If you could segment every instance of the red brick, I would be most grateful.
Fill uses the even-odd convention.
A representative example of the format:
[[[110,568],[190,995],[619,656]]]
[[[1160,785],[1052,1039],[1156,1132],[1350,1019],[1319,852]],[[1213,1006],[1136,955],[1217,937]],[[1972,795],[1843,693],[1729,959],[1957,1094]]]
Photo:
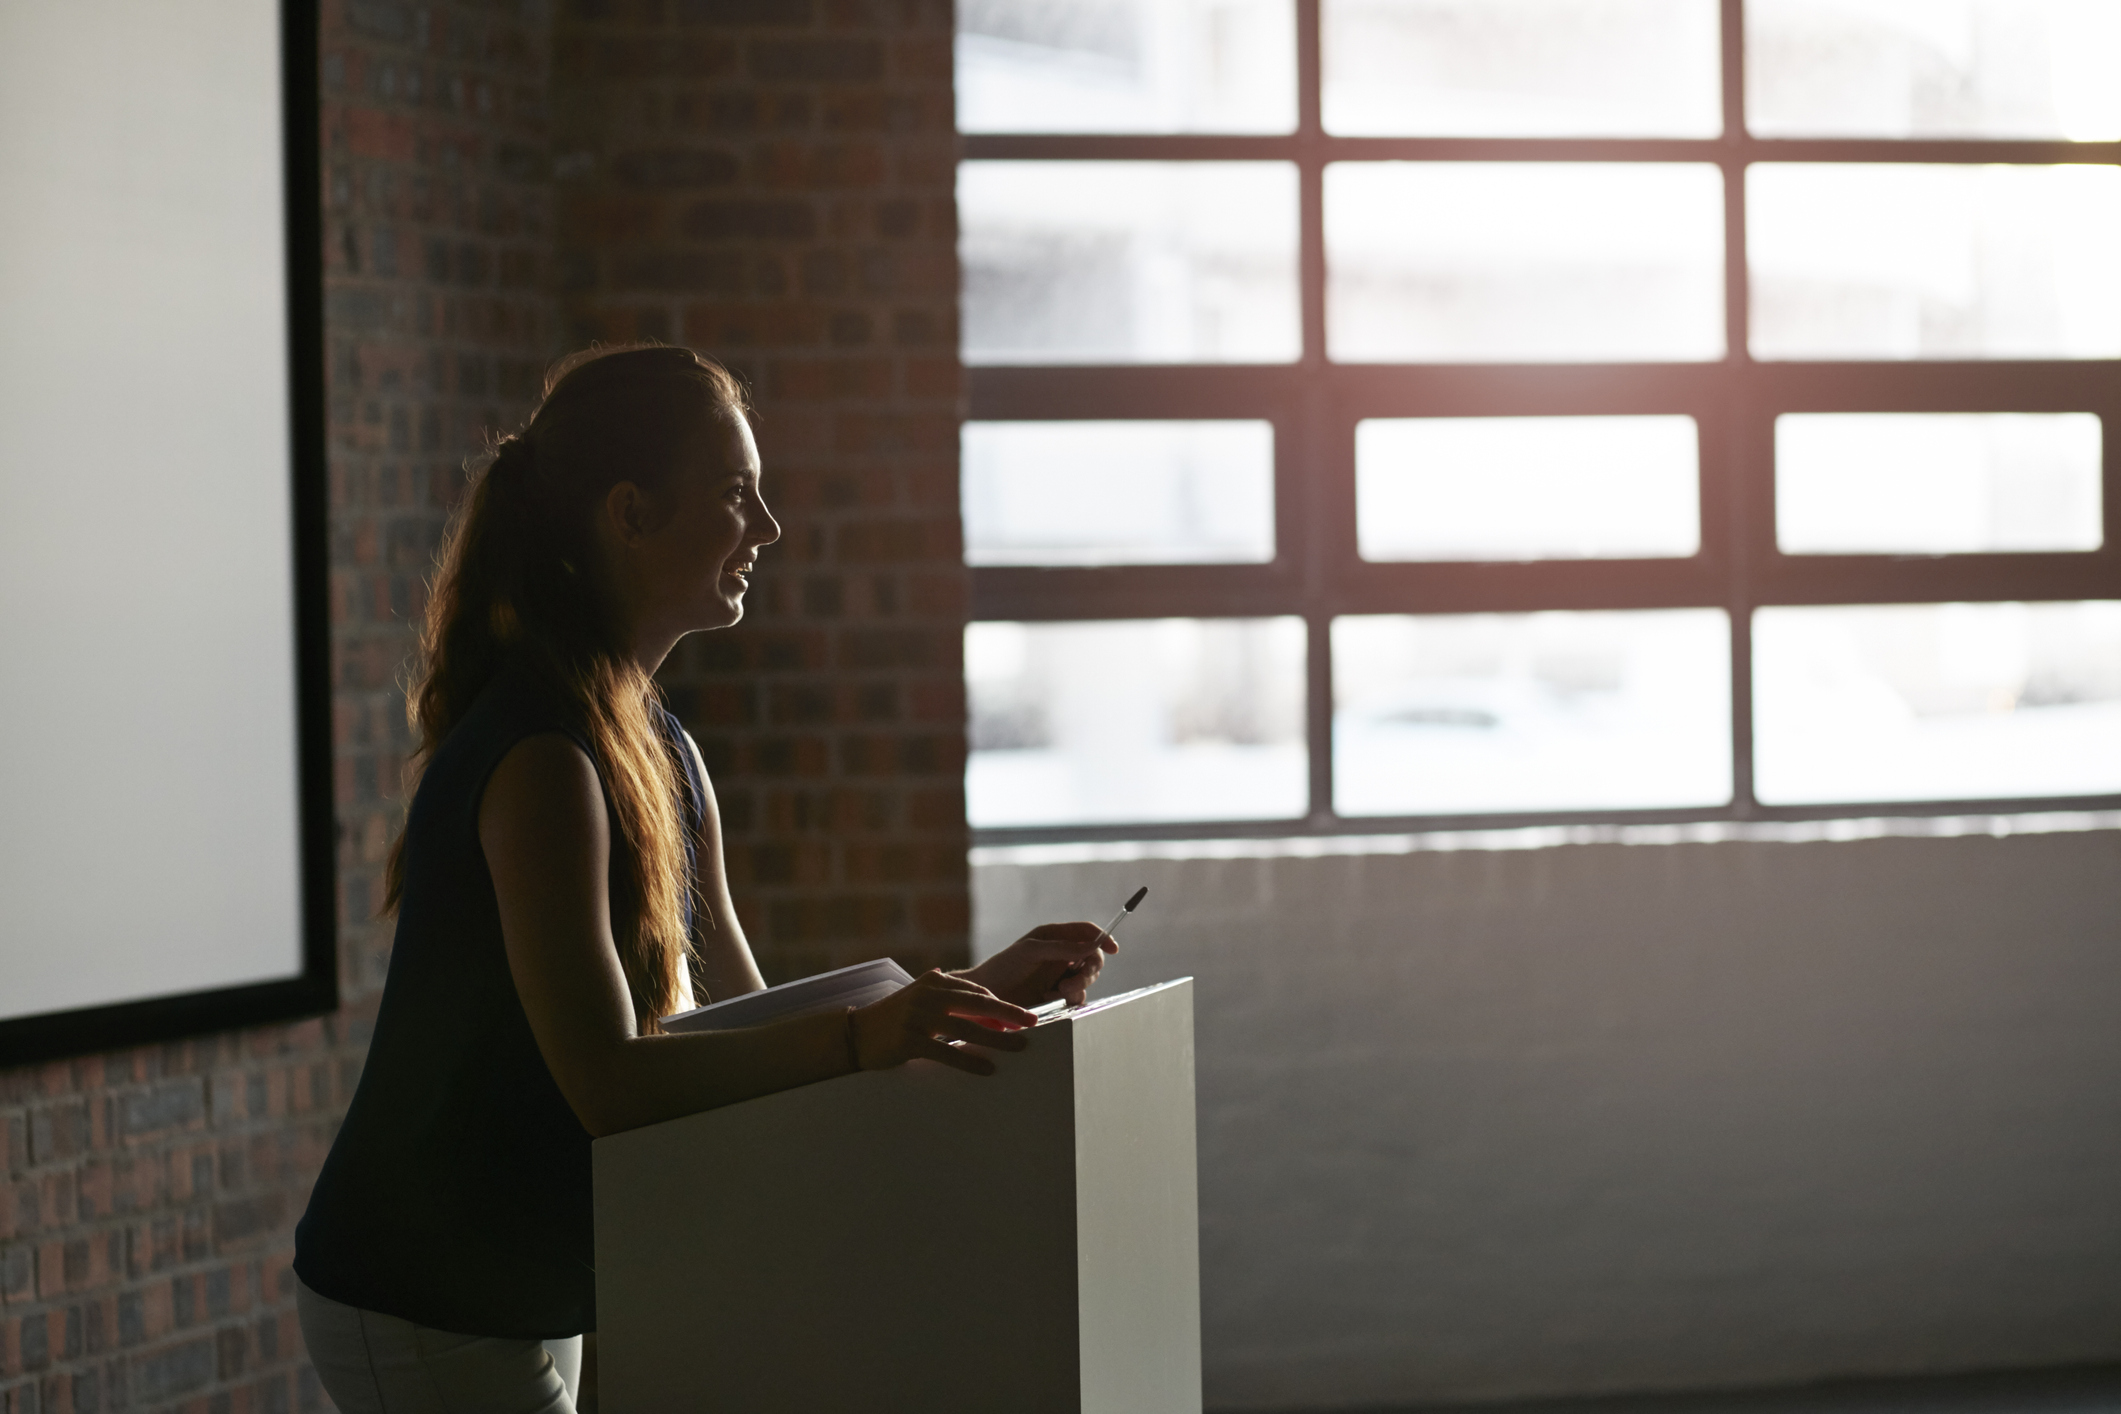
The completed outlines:
[[[958,425],[953,409],[939,407],[932,411],[914,412],[855,411],[843,413],[835,418],[835,449],[842,453],[865,455],[923,453],[931,456],[952,454],[957,441]]]
[[[962,623],[968,611],[969,599],[969,581],[961,569],[940,573],[917,573],[908,576],[907,606],[914,614]]]
[[[617,36],[598,39],[586,45],[561,45],[556,51],[555,77],[595,82],[670,77],[703,79],[731,72],[738,61],[738,48],[727,40],[671,36]]]
[[[884,148],[871,142],[813,144],[784,142],[764,145],[753,160],[753,180],[760,189],[824,189],[875,188],[884,184],[888,173]]]
[[[895,368],[892,360],[880,358],[835,358],[827,359],[780,359],[768,366],[771,394],[778,399],[817,401],[886,399],[892,392]]]
[[[76,1198],[76,1174],[69,1169],[55,1172],[46,1172],[36,1180],[39,1219],[36,1231],[46,1231],[74,1224],[79,1219]]]
[[[599,191],[594,194],[571,191],[559,206],[558,234],[561,241],[584,247],[607,247],[624,243],[651,240],[668,227],[668,205],[651,195]]]
[[[346,149],[354,155],[393,161],[411,161],[416,157],[419,145],[418,129],[412,119],[406,115],[367,108],[348,108],[338,111],[339,126],[344,135]]]
[[[917,357],[904,360],[905,393],[913,399],[956,399],[962,386],[962,371],[957,359],[944,357]]]
[[[969,900],[961,890],[925,894],[916,899],[914,906],[915,921],[920,931],[931,936],[946,938],[954,937],[968,930],[970,922]]]
[[[785,302],[754,306],[720,303],[687,305],[683,313],[684,339],[695,347],[730,353],[755,348],[823,347],[826,341],[828,312],[813,305]]]
[[[911,792],[907,800],[908,821],[915,828],[925,830],[942,830],[962,826],[964,819],[964,801],[960,786],[953,789],[940,790],[930,789]]]
[[[841,525],[836,536],[837,559],[848,564],[933,564],[958,554],[959,528],[957,518],[947,517],[876,519]]]

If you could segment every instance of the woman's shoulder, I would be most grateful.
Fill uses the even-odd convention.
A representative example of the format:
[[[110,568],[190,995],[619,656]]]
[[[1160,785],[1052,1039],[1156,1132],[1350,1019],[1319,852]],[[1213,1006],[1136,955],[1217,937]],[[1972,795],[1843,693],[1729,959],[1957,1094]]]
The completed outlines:
[[[437,747],[422,776],[419,792],[452,815],[475,820],[479,803],[496,769],[519,745],[530,739],[562,737],[594,764],[595,755],[579,710],[557,689],[515,664],[495,674]]]

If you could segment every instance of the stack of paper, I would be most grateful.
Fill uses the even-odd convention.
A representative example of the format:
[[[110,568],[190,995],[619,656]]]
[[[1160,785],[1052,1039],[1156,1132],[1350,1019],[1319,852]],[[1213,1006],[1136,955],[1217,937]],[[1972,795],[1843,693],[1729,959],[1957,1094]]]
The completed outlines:
[[[878,959],[738,996],[663,1018],[662,1030],[675,1033],[736,1029],[871,1004],[910,984],[912,977],[892,959]]]

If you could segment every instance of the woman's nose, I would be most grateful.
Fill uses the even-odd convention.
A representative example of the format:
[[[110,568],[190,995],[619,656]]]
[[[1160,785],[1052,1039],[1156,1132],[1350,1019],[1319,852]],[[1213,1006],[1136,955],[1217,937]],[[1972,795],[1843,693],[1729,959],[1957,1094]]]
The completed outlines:
[[[746,540],[755,547],[773,543],[782,537],[781,527],[761,498],[754,514],[748,519]]]

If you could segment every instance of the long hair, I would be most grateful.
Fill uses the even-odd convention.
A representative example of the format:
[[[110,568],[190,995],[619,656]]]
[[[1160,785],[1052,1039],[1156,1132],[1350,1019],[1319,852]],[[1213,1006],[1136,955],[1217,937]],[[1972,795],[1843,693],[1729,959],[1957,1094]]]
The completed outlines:
[[[548,688],[572,705],[591,744],[612,817],[627,846],[612,870],[612,929],[638,1023],[644,1034],[675,1007],[692,949],[683,921],[689,878],[677,795],[680,766],[656,724],[660,692],[623,644],[610,592],[600,571],[592,525],[611,486],[628,480],[667,505],[673,478],[689,454],[718,453],[717,427],[750,411],[743,387],[725,368],[686,349],[655,344],[586,350],[562,361],[549,372],[540,405],[521,430],[500,440],[444,537],[429,598],[406,712],[417,742],[408,767],[407,799],[434,752],[511,655],[520,655]],[[405,836],[401,831],[388,860],[384,912],[395,911],[403,896]]]

